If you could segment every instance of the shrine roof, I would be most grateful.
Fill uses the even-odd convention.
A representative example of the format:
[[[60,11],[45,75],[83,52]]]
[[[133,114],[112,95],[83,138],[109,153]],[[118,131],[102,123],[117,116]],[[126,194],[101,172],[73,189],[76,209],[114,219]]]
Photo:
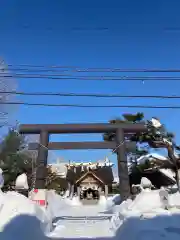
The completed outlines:
[[[112,183],[114,179],[113,174],[112,167],[108,166],[106,166],[102,167],[98,166],[94,169],[89,169],[88,167],[84,167],[80,166],[79,167],[71,168],[67,170],[67,173],[66,177],[67,181],[71,182],[72,183],[77,183],[75,182],[79,179],[90,170],[93,174],[95,174],[97,178],[101,179],[101,181],[108,185]]]
[[[103,183],[102,179],[99,178],[94,172],[90,171],[89,171],[85,173],[76,181],[76,184],[79,183],[87,177],[89,176],[87,175],[92,175],[93,177],[94,178],[100,182],[104,184],[104,181]]]

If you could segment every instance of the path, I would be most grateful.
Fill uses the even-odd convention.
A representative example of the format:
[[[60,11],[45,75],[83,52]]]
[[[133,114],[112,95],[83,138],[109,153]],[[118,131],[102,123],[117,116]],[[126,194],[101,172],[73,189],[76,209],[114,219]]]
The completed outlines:
[[[110,224],[111,214],[107,214],[103,213],[104,208],[103,206],[93,205],[94,206],[88,205],[84,205],[82,206],[78,206],[74,207],[70,206],[66,209],[62,209],[61,213],[54,221],[55,225],[56,224],[55,228],[53,232],[50,236],[54,238],[56,237],[71,238],[81,238],[110,237],[114,236],[112,231],[110,228]]]

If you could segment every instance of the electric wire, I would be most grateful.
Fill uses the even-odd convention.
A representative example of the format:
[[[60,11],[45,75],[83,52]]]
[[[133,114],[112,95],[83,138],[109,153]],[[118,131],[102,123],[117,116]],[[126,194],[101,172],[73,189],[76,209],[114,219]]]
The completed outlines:
[[[56,93],[48,92],[28,92],[10,91],[0,91],[0,94],[9,94],[16,95],[33,96],[51,96],[68,97],[87,97],[104,98],[143,98],[168,99],[180,99],[180,95],[130,95],[112,94],[104,94],[90,93],[92,94],[84,93],[69,93],[54,92]]]
[[[33,106],[50,107],[61,107],[78,108],[135,108],[152,109],[180,109],[180,105],[178,106],[170,106],[172,105],[166,106],[148,105],[91,105],[73,104],[54,104],[38,103],[20,102],[0,102],[0,104],[7,105],[20,105]]]
[[[177,76],[76,76],[66,75],[62,75],[56,74],[58,75],[52,74],[54,75],[46,74],[47,75],[39,74],[20,74],[14,73],[16,74],[0,74],[0,77],[5,78],[13,78],[22,79],[20,78],[27,79],[45,79],[64,80],[62,81],[66,80],[91,81],[158,81],[156,80],[165,81],[180,81],[180,75],[179,77]]]
[[[168,73],[172,72],[176,73],[176,72],[180,73],[180,69],[171,69],[173,68],[167,69],[154,68],[150,69],[146,68],[138,69],[126,68],[128,69],[122,68],[109,68],[111,67],[101,68],[98,67],[94,68],[89,68],[73,66],[69,66],[53,65],[49,66],[43,65],[37,65],[25,64],[21,64],[15,65],[9,64],[6,66],[11,67],[28,67],[41,68],[58,69],[67,68],[75,70],[73,71],[82,72],[145,72],[149,73],[151,72],[155,72],[164,73],[162,72]]]

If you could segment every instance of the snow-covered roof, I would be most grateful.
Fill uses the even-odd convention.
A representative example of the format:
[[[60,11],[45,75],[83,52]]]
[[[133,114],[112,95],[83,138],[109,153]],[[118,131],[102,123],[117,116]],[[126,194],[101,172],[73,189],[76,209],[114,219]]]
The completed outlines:
[[[51,168],[53,172],[54,172],[59,176],[65,178],[66,176],[67,171],[67,167],[64,165],[67,163],[51,163],[53,164],[48,164]]]
[[[76,167],[83,166],[85,167],[90,166],[91,168],[95,167],[94,168],[97,166],[101,167],[108,166],[112,167],[114,164],[115,163],[110,162],[100,161],[98,162],[76,162],[78,163],[74,162],[69,164],[66,164],[67,167]]]
[[[146,162],[144,161],[150,160],[151,161],[153,159],[157,159],[161,161],[162,160],[163,161],[167,161],[168,159],[168,158],[164,156],[157,153],[151,153],[144,155],[140,157],[136,160],[138,164],[142,164]]]
[[[174,181],[175,183],[175,179],[174,176],[175,178],[175,173],[170,169],[159,169],[159,171],[167,177]]]

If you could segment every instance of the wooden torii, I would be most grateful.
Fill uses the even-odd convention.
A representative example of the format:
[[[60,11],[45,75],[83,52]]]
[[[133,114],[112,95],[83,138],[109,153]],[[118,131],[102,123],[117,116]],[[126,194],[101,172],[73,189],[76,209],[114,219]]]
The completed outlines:
[[[132,142],[125,142],[124,138],[126,134],[139,132],[146,131],[145,123],[122,123],[118,124],[102,123],[93,123],[89,124],[24,124],[20,125],[19,130],[20,134],[40,134],[40,139],[39,143],[29,143],[29,150],[38,150],[37,164],[38,166],[36,174],[36,181],[35,185],[37,189],[45,189],[45,181],[47,174],[47,164],[48,150],[56,150],[79,149],[116,149],[118,166],[118,171],[121,199],[125,200],[129,197],[130,193],[130,189],[128,172],[127,161],[127,152],[129,148],[134,148],[136,143]],[[102,142],[49,142],[49,134],[64,134],[99,133],[107,133],[112,132],[116,133],[116,141],[108,142],[100,141]]]

